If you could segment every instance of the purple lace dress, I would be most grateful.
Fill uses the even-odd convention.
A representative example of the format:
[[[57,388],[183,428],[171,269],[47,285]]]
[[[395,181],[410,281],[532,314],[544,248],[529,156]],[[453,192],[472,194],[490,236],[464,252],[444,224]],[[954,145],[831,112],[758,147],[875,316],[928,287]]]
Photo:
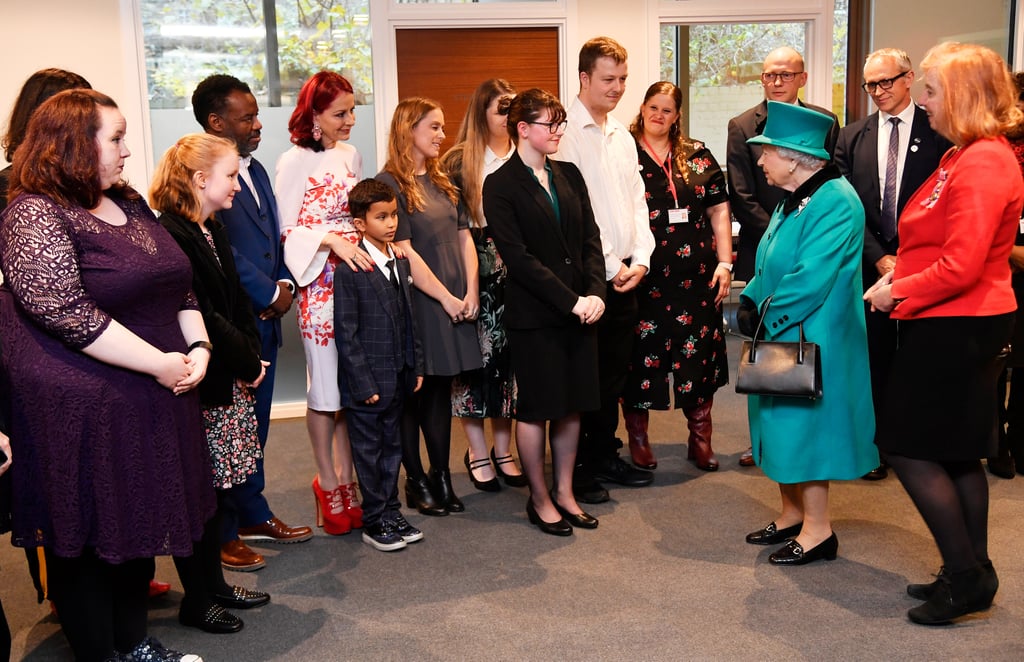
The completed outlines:
[[[6,282],[0,290],[0,356],[11,403],[10,437],[16,461],[12,467],[14,490],[12,543],[24,547],[46,546],[59,556],[75,558],[91,547],[101,559],[113,563],[165,554],[189,555],[215,505],[197,390],[178,397],[148,375],[96,361],[79,350],[94,341],[114,319],[162,351],[186,351],[186,345],[177,320],[179,310],[197,307],[190,290],[191,269],[187,259],[142,200],[117,202],[129,219],[125,226],[110,226],[80,208],[64,208],[41,196],[21,195],[5,210],[0,227],[0,263]]]

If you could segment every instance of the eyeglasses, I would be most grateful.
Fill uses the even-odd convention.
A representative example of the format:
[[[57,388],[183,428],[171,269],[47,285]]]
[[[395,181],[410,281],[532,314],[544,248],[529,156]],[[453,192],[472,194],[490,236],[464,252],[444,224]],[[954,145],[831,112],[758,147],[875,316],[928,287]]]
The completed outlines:
[[[885,90],[891,89],[895,81],[907,75],[911,71],[904,71],[894,77],[873,82],[865,82],[860,85],[868,94],[874,94],[878,88]]]
[[[796,77],[805,72],[783,72],[775,73],[763,72],[761,76],[762,81],[767,84],[773,84],[780,79],[785,83],[789,83],[794,81]]]
[[[507,115],[509,112],[512,99],[511,97],[500,97],[497,104],[496,112],[500,115]]]
[[[546,126],[551,134],[554,134],[565,131],[567,127],[567,120],[563,120],[560,122],[526,122],[529,124]]]

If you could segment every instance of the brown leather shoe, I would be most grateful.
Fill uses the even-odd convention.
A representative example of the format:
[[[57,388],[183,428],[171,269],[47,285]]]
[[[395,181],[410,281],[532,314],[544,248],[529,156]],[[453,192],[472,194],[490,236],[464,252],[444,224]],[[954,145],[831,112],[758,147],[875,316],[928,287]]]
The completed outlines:
[[[752,448],[748,448],[747,450],[742,453],[739,459],[738,463],[740,466],[749,467],[755,465],[754,459],[752,453]]]
[[[258,525],[240,528],[238,534],[241,541],[260,541],[276,543],[294,543],[307,541],[313,537],[312,529],[306,526],[290,527],[276,517]]]
[[[265,564],[264,558],[259,554],[251,549],[242,540],[233,540],[223,545],[221,549],[221,560],[224,568],[231,570],[246,572],[253,571],[263,568]]]

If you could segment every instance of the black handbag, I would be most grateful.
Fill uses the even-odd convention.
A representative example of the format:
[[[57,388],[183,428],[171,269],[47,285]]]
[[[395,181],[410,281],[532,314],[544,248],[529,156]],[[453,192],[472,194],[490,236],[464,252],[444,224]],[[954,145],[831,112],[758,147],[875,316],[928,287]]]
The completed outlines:
[[[740,356],[736,386],[736,393],[814,399],[822,397],[822,384],[819,346],[805,340],[802,322],[799,326],[799,342],[779,342],[760,339],[765,317],[771,302],[771,296],[766,302],[753,338],[743,342]]]

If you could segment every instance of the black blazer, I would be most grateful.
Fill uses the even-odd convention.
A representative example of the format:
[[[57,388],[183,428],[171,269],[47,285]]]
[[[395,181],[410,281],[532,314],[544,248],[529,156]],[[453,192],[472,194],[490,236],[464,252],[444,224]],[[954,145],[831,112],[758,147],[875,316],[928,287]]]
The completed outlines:
[[[355,409],[382,410],[391,403],[400,388],[409,396],[415,387],[415,377],[424,375],[424,357],[416,329],[410,288],[411,272],[407,259],[395,259],[395,265],[400,286],[399,293],[375,264],[372,272],[354,272],[344,266],[335,271],[334,296],[335,334],[339,357],[338,379],[342,406]],[[381,399],[371,406],[364,402],[377,393]],[[405,383],[399,383],[398,377],[405,368]],[[359,246],[365,250],[365,244],[361,241]]]
[[[734,278],[747,281],[753,276],[754,260],[759,242],[767,228],[773,211],[786,193],[783,189],[769,185],[762,169],[756,164],[762,153],[762,145],[746,143],[749,138],[762,134],[767,120],[767,100],[762,102],[728,121],[727,176],[732,214],[740,225],[739,242],[734,274]],[[800,105],[833,118],[833,125],[827,138],[825,146],[830,155],[834,152],[839,133],[838,120],[834,114],[826,109],[799,101]]]
[[[885,255],[895,255],[899,244],[898,237],[887,243],[882,236],[880,215],[881,193],[879,186],[878,157],[878,111],[841,129],[833,160],[856,190],[865,208],[864,269],[865,279],[874,282],[878,276],[874,264]],[[936,169],[942,156],[953,145],[930,127],[927,114],[922,108],[916,106],[910,136],[910,147],[907,152],[897,202],[897,220],[909,198]]]
[[[212,219],[206,222],[217,250],[216,257],[197,224],[173,214],[163,214],[159,219],[190,260],[193,272],[192,287],[199,304],[207,331],[214,347],[206,376],[199,386],[201,402],[206,406],[226,406],[232,403],[233,383],[236,377],[250,383],[260,375],[260,339],[255,323],[250,300],[241,286],[227,234],[222,224]]]
[[[498,251],[508,268],[509,278],[506,286],[504,323],[508,328],[528,329],[579,324],[572,311],[580,296],[595,295],[605,299],[604,261],[599,230],[594,220],[590,199],[583,177],[573,163],[549,160],[562,218],[556,219],[546,193],[516,152],[508,162],[486,178],[483,187],[484,214]]]

